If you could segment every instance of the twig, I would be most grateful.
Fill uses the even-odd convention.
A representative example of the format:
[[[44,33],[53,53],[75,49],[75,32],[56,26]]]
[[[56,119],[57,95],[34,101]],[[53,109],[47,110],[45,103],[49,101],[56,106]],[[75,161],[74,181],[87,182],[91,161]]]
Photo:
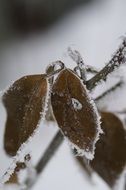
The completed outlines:
[[[76,62],[77,64],[76,71],[78,69],[80,72],[80,76],[84,83],[86,82],[86,66],[83,60],[81,55],[80,54],[77,50],[72,50],[69,46],[68,51],[69,56],[73,59],[72,60]]]
[[[26,187],[27,185],[26,190],[31,189],[31,187],[33,187],[35,183],[36,183],[39,176],[45,168],[48,163],[54,155],[57,150],[63,141],[63,136],[59,130],[51,142],[43,155],[38,163],[35,168],[36,170],[36,176],[37,174],[35,181],[34,179],[33,183],[28,183],[27,182]]]
[[[44,169],[48,162],[49,160],[50,162],[51,156],[52,158],[55,152],[55,150],[57,150],[63,141],[63,136],[59,130],[49,145],[45,152],[43,156],[40,160],[36,167],[36,170],[37,174],[40,174]]]
[[[108,75],[114,71],[115,69],[116,68],[125,63],[126,61],[126,42],[124,39],[123,41],[119,48],[113,56],[109,63],[98,73],[92,78],[88,81],[87,81],[86,85],[89,90],[91,90],[98,85],[99,82],[104,81],[106,80]]]
[[[86,71],[93,74],[97,74],[99,71],[95,68],[89,65],[86,65]]]

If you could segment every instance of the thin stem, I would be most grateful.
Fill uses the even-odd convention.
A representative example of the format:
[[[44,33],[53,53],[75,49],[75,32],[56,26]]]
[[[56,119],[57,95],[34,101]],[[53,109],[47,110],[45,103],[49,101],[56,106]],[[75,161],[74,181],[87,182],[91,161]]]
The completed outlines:
[[[99,71],[95,68],[89,65],[86,65],[86,71],[93,74],[97,74]]]
[[[73,59],[72,60],[76,62],[77,64],[76,71],[78,69],[80,72],[80,76],[84,83],[86,83],[86,66],[83,60],[81,55],[80,54],[77,50],[72,50],[69,46],[68,51],[69,56]]]
[[[109,74],[113,72],[116,69],[114,68],[118,68],[121,65],[125,63],[126,63],[126,41],[124,40],[119,48],[113,56],[109,63],[99,72],[92,78],[88,81],[87,81],[86,85],[89,90],[91,90],[97,86],[99,82],[103,81],[107,81],[106,80]]]
[[[63,137],[63,136],[60,131],[58,131],[51,142],[47,148],[45,152],[38,163],[37,164],[35,168],[36,169],[36,173],[37,177],[36,178],[33,182],[34,183],[27,183],[26,186],[27,184],[26,190],[31,189],[31,187],[33,187],[35,183],[36,183],[39,176],[43,171],[48,163],[54,155],[59,147],[62,143],[64,138]]]
[[[36,171],[38,175],[39,174],[43,171],[47,164],[54,155],[55,152],[59,147],[63,141],[63,136],[59,130],[49,145],[45,152],[43,156],[40,160],[36,167]]]

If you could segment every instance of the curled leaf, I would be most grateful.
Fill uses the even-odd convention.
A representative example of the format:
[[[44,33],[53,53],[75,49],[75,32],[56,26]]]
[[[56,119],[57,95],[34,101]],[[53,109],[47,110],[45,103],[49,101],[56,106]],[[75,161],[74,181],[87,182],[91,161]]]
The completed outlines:
[[[122,173],[126,164],[126,132],[124,128],[122,123],[119,118],[112,113],[107,112],[103,112],[101,113],[102,121],[102,128],[104,132],[101,137],[99,141],[97,142],[96,147],[95,155],[94,160],[90,162],[91,166],[106,182],[109,186],[113,187],[118,179]]]
[[[7,91],[3,96],[3,102],[6,109],[7,114],[7,118],[5,131],[4,140],[4,146],[6,153],[12,156],[14,156],[21,145],[23,143],[32,135],[34,131],[37,127],[40,120],[44,115],[47,104],[48,94],[48,82],[44,75],[33,75],[29,76],[26,76],[16,81]]]
[[[90,159],[94,158],[93,157],[95,146],[95,144],[99,137],[99,133],[101,132],[99,115],[96,108],[94,103],[89,96],[89,94],[86,89],[86,88],[79,78],[70,70],[68,69],[63,69],[65,70],[61,71],[52,88],[51,100],[53,111],[55,117],[59,127],[64,135],[69,141],[72,146],[72,148],[76,148],[77,150],[78,155],[85,155],[86,158]]]

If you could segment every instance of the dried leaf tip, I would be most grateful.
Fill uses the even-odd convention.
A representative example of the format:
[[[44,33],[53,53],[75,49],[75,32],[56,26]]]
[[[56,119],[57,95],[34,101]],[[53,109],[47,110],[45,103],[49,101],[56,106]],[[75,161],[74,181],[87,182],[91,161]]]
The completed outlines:
[[[100,117],[94,102],[90,97],[89,93],[87,90],[85,85],[81,82],[80,78],[75,75],[70,69],[64,69],[59,75],[54,84],[52,90],[51,99],[53,111],[55,117],[59,127],[63,134],[70,144],[73,149],[76,148],[77,150],[78,155],[81,156],[86,155],[84,156],[88,159],[93,159],[95,144],[97,141],[101,132],[100,123]]]

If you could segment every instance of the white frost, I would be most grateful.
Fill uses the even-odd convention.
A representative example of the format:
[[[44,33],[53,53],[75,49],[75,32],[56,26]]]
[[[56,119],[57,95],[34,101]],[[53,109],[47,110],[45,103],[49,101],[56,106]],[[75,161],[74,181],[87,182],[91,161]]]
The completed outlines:
[[[87,150],[87,151],[83,149],[81,149],[76,145],[73,143],[69,141],[68,141],[70,146],[71,146],[72,149],[76,149],[77,153],[76,156],[83,156],[81,157],[85,156],[88,160],[92,160],[94,157],[95,156],[91,153],[93,152],[91,152]]]
[[[79,68],[83,69],[84,65],[83,59],[82,58],[80,54],[77,50],[74,50],[70,47],[68,47],[68,54],[72,59],[74,61],[78,64]]]
[[[98,112],[96,105],[94,101],[91,97],[90,93],[85,85],[84,85],[82,80],[81,79],[82,86],[83,84],[85,91],[86,89],[86,96],[87,100],[91,106],[93,110],[94,118],[97,126],[97,130],[95,138],[93,141],[93,146],[92,153],[90,150],[90,153],[87,149],[87,151],[79,148],[79,147],[71,142],[70,141],[70,146],[71,144],[72,148],[76,148],[78,153],[78,155],[83,156],[85,155],[86,158],[90,160],[92,160],[94,158],[95,150],[96,146],[95,148],[96,143],[99,139],[100,138],[100,134],[104,133],[103,132],[101,128],[101,118]],[[76,74],[75,76],[80,80],[80,79]]]
[[[73,98],[72,99],[72,104],[75,110],[78,111],[76,110],[81,110],[82,109],[82,105],[77,99]]]

